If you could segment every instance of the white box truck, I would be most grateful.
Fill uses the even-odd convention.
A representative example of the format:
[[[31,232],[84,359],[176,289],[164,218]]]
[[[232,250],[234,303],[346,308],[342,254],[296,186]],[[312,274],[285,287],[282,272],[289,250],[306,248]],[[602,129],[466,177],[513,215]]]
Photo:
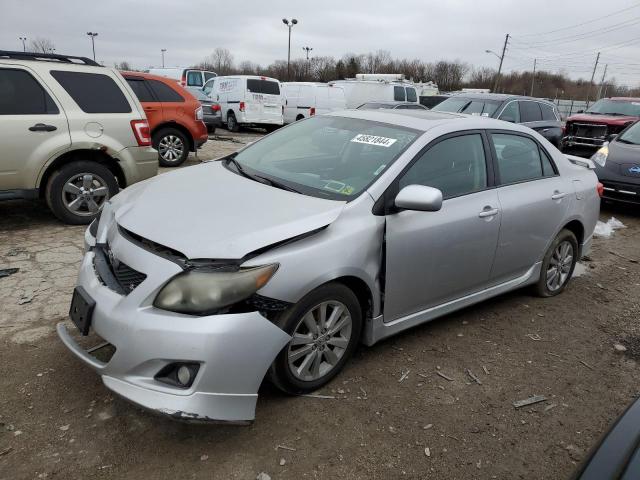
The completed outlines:
[[[344,89],[339,86],[332,86],[325,83],[305,82],[286,82],[282,84],[285,99],[284,114],[284,123],[288,124],[301,119],[346,108]]]
[[[238,131],[241,126],[252,126],[264,128],[268,131],[272,131],[283,125],[283,115],[284,101],[279,80],[273,78],[261,76],[238,75],[234,76],[221,76],[213,78],[206,82],[202,90],[208,96],[220,104],[222,113],[222,120],[230,131]]]
[[[418,103],[418,98],[416,90],[411,83],[399,81],[375,80],[365,80],[349,79],[329,82],[329,85],[339,86],[344,89],[346,105],[349,109],[356,108],[365,103],[378,101],[383,102],[413,102]]]

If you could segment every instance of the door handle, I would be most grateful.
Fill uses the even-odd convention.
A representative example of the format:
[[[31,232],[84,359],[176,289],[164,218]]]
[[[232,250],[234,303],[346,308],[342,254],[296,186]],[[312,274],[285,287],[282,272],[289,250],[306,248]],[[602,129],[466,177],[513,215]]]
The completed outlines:
[[[549,130],[549,128],[546,128],[542,129],[542,132],[548,132]]]
[[[484,218],[491,217],[496,215],[500,212],[497,208],[485,207],[478,215],[479,218]]]
[[[42,131],[49,132],[57,130],[57,126],[49,125],[41,123],[38,123],[34,125],[30,127],[29,126],[29,131],[35,132],[38,131]]]
[[[567,196],[567,193],[560,192],[556,190],[552,196],[551,197],[552,200],[559,200]]]
[[[157,109],[154,107],[144,107],[144,110],[147,111],[154,111]]]

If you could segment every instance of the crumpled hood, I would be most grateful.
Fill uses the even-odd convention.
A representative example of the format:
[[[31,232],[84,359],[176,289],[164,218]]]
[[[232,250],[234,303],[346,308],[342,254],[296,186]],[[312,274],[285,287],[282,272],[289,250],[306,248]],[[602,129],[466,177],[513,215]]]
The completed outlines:
[[[595,115],[586,113],[584,114],[577,114],[570,116],[567,120],[567,122],[581,122],[601,124],[614,125],[621,125],[638,120],[638,117],[630,116],[601,115]]]
[[[346,202],[321,199],[283,190],[248,179],[228,170],[219,162],[210,162],[163,174],[126,189],[113,199],[116,222],[124,228],[140,236],[183,253],[189,258],[230,259],[239,259],[256,250],[328,225],[337,219]]]

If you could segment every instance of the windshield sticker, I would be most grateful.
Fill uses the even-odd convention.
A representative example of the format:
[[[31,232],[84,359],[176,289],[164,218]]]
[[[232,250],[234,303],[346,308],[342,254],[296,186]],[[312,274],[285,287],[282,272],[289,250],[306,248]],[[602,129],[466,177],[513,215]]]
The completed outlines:
[[[352,186],[346,185],[340,192],[340,193],[348,195],[350,195],[353,193],[354,189]]]
[[[375,176],[376,176],[383,171],[386,166],[385,164],[384,164],[379,167],[379,168],[375,170],[374,175]]]
[[[363,134],[358,134],[350,141],[352,142],[385,147],[389,147],[395,143],[397,139],[388,138],[386,137],[378,136]]]
[[[338,193],[341,193],[343,189],[348,186],[345,183],[337,181],[330,181],[326,184],[325,184],[324,188],[334,191]]]

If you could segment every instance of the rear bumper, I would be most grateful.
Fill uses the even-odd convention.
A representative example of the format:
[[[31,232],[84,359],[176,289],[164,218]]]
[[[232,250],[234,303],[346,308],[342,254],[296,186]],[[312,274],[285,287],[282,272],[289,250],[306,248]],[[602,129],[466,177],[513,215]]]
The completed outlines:
[[[217,128],[222,126],[222,120],[220,115],[209,115],[205,114],[203,120],[205,124],[209,127],[213,127]]]
[[[126,187],[156,175],[158,171],[158,154],[156,150],[150,147],[128,147],[117,153],[116,158],[123,171],[126,182]]]
[[[148,277],[128,295],[120,295],[103,284],[97,276],[93,265],[94,253],[89,251],[83,259],[77,284],[83,287],[95,302],[91,330],[115,347],[115,353],[106,363],[95,358],[78,344],[62,322],[57,328],[58,335],[66,347],[79,359],[98,373],[107,387],[131,402],[158,413],[182,420],[199,421],[245,422],[253,420],[259,387],[267,370],[278,353],[290,339],[288,335],[257,312],[197,317],[182,315],[158,309],[150,305],[150,300],[167,280],[179,271],[179,266],[135,246],[114,243],[114,253],[133,268],[148,273]],[[155,379],[159,372],[168,365],[181,362],[198,363],[199,368],[191,386],[187,388],[180,388]]]

